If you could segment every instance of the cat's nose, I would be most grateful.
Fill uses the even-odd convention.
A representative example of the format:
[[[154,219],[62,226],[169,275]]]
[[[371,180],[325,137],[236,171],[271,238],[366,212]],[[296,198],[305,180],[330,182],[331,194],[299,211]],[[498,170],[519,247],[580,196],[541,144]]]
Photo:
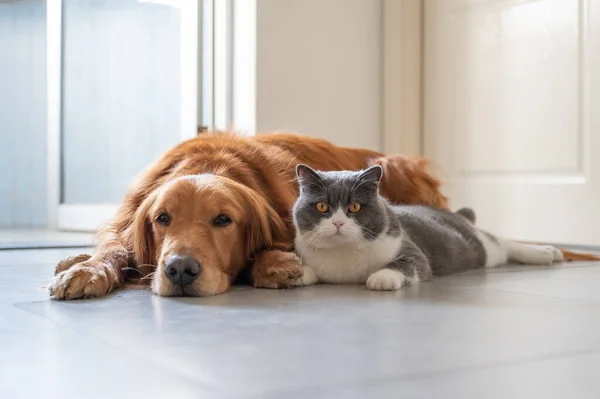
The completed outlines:
[[[332,225],[333,223],[336,227],[338,231],[345,223],[342,221],[332,221]]]

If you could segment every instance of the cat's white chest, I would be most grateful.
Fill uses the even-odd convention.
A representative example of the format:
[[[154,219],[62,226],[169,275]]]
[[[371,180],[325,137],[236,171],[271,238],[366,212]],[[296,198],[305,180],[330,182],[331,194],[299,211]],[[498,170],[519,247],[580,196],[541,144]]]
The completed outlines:
[[[371,274],[383,268],[395,258],[399,252],[401,239],[397,237],[381,236],[372,242],[361,242],[348,244],[338,247],[323,249],[317,249],[297,240],[296,244],[298,252],[301,256],[304,267],[310,267],[314,271],[319,282],[330,283],[363,284]]]

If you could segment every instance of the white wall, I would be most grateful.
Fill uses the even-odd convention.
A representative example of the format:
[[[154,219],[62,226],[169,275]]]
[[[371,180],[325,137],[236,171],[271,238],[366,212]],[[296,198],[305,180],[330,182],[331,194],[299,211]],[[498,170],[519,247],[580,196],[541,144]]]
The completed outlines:
[[[321,137],[342,145],[381,149],[381,139],[382,13],[381,0],[257,0],[257,48],[256,125],[259,132],[289,129],[296,132]]]

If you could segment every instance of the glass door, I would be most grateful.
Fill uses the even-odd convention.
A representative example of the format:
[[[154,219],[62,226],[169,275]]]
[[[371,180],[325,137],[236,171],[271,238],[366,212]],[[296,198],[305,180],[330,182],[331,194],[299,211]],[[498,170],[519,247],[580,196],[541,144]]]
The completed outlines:
[[[111,218],[134,177],[167,149],[179,141],[196,135],[202,91],[199,85],[202,7],[194,0],[49,0],[47,17],[48,41],[48,181],[50,226],[67,230],[92,231]]]

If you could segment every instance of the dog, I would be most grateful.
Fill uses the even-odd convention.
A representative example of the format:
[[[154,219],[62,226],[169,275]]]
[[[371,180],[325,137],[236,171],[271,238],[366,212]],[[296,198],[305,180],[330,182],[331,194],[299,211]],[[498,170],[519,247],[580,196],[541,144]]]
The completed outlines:
[[[394,203],[421,204],[447,208],[447,199],[440,193],[440,182],[427,172],[427,160],[419,157],[387,156],[376,151],[339,147],[324,140],[290,134],[271,134],[248,137],[229,132],[202,132],[198,136],[174,147],[142,173],[128,191],[114,219],[98,233],[94,256],[85,254],[67,258],[58,263],[48,292],[56,299],[73,299],[103,296],[127,282],[150,282],[153,293],[162,296],[205,296],[223,293],[241,276],[246,276],[255,287],[270,288],[288,288],[302,275],[301,263],[293,252],[293,230],[291,210],[298,195],[295,167],[301,163],[320,170],[359,170],[375,165],[382,165],[384,172],[380,188],[382,195]]]

